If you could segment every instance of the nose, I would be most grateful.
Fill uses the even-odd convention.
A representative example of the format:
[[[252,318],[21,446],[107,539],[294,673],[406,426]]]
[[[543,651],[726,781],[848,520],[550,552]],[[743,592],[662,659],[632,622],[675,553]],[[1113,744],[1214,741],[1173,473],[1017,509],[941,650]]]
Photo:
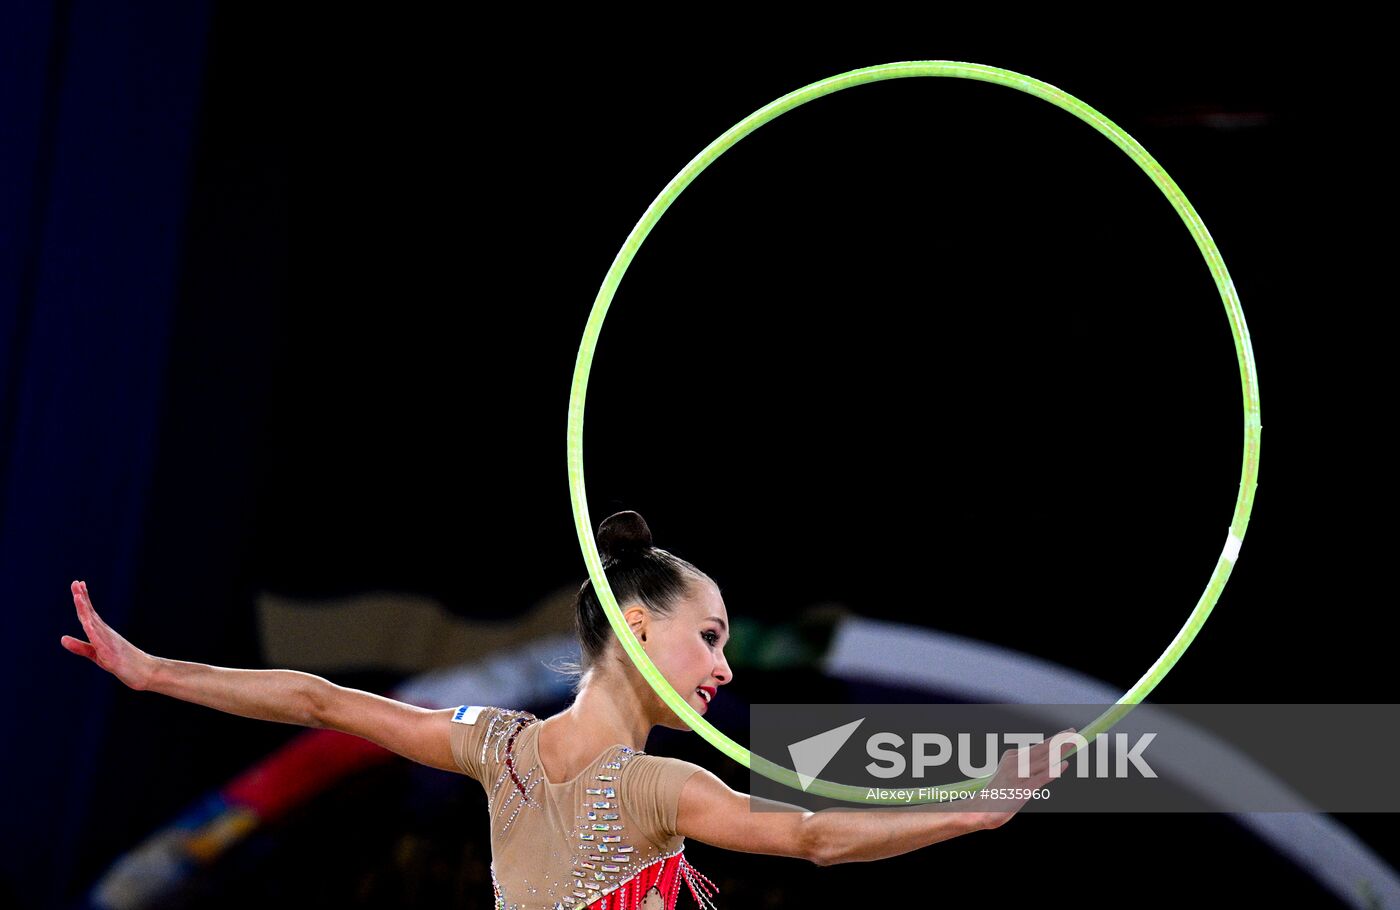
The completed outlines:
[[[732,670],[722,652],[721,651],[716,665],[712,673],[718,685],[722,686],[732,682],[733,676]]]

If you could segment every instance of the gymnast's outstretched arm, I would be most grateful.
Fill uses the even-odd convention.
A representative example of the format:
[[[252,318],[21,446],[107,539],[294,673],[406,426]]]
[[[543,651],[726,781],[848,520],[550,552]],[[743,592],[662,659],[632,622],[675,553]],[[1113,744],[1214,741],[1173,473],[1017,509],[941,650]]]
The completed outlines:
[[[877,860],[895,856],[967,833],[999,827],[1015,815],[1028,799],[986,799],[984,811],[914,806],[812,811],[735,792],[709,771],[701,769],[687,779],[681,793],[676,824],[679,834],[715,846],[745,852],[804,858],[818,865]],[[1050,781],[1049,757],[1050,739],[1037,745],[1005,752],[986,789],[990,794],[1012,789],[1023,792],[1038,789]],[[1019,754],[1028,750],[1026,777],[1019,774]]]
[[[459,771],[451,753],[448,721],[454,709],[430,710],[358,690],[338,686],[321,677],[299,671],[232,669],[151,656],[130,643],[108,626],[94,610],[84,582],[74,581],[71,587],[77,614],[89,640],[63,636],[60,643],[69,651],[88,658],[135,691],[152,691],[248,718],[337,730],[359,736],[416,762],[442,770]]]

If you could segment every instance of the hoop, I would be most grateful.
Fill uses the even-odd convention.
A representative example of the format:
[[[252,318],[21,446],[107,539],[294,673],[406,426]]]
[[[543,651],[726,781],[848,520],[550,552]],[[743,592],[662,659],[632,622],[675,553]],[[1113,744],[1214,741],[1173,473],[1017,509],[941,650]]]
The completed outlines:
[[[786,95],[752,113],[705,148],[674,177],[648,207],[619,250],[597,294],[578,353],[571,390],[567,446],[570,493],[579,540],[592,583],[612,627],[632,661],[659,696],[688,725],[724,754],[763,776],[796,789],[844,801],[867,804],[895,801],[868,797],[869,789],[815,779],[803,787],[794,771],[755,755],[712,726],[671,687],[630,633],[603,571],[587,506],[582,445],[586,389],[596,345],[608,309],[628,266],[661,216],[687,186],[718,157],[758,127],[811,100],[858,85],[897,78],[926,77],[966,78],[1005,86],[1033,95],[1073,114],[1112,141],[1146,172],[1182,218],[1204,257],[1224,305],[1237,352],[1244,406],[1244,443],[1239,491],[1227,538],[1208,583],[1188,619],[1153,666],[1112,707],[1078,732],[1088,741],[1107,730],[1150,694],[1186,651],[1209,616],[1231,573],[1246,531],[1256,489],[1262,426],[1254,354],[1238,297],[1220,253],[1197,213],[1177,185],[1139,143],[1093,108],[1053,86],[1007,70],[946,60],[893,63],[860,69],[822,80]],[[933,788],[928,802],[942,801],[951,790],[979,790],[986,778]]]

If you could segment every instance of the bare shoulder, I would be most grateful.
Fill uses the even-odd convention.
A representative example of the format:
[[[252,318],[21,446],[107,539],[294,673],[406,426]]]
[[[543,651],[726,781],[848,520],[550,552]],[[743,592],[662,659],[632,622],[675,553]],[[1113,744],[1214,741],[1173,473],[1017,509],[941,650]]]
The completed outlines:
[[[714,846],[743,852],[811,859],[814,854],[804,822],[812,813],[795,806],[755,797],[732,789],[710,771],[700,768],[687,779],[681,792],[677,816],[677,830],[681,835]]]

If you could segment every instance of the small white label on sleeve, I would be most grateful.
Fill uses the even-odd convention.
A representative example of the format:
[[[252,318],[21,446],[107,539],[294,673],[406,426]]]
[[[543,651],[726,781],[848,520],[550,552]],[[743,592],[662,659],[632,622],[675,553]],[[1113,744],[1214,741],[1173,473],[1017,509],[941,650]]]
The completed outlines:
[[[1225,559],[1233,564],[1238,557],[1242,544],[1242,540],[1234,535],[1232,531],[1228,534],[1222,555]]]
[[[453,722],[465,724],[474,724],[485,706],[475,706],[463,705],[456,710],[452,718]]]

